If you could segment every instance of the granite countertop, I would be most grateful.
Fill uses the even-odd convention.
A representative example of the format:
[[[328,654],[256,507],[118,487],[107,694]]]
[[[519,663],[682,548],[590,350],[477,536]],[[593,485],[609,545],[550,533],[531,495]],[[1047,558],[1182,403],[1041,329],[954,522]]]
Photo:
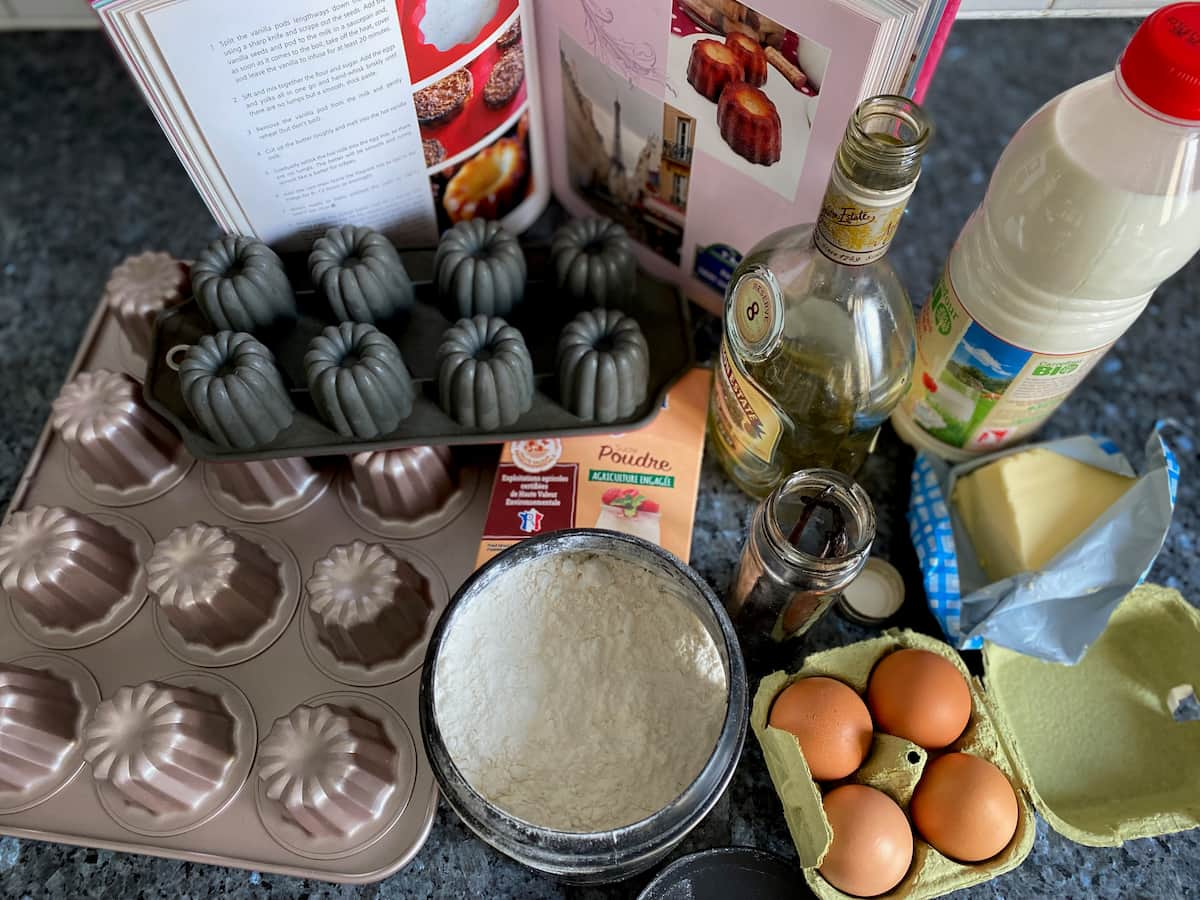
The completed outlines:
[[[187,257],[217,232],[155,122],[99,33],[0,34],[0,254],[0,379],[8,402],[0,437],[0,497],[8,503],[111,268],[128,254],[152,247]],[[1129,21],[1043,21],[958,24],[927,102],[939,128],[923,176],[891,257],[916,297],[928,290],[959,228],[983,194],[988,174],[1011,133],[1040,104],[1063,89],[1109,68],[1134,27]],[[646,878],[605,889],[571,889],[518,866],[475,839],[442,804],[427,845],[405,870],[379,884],[356,889],[224,868],[0,838],[0,893],[5,896],[106,897],[211,896],[425,897],[429,896],[632,897]],[[1146,312],[1053,419],[1046,436],[1104,431],[1136,460],[1154,420],[1173,416],[1183,477],[1174,526],[1150,577],[1200,601],[1198,442],[1200,438],[1200,324],[1194,301],[1200,290],[1200,260],[1195,260],[1157,294]],[[1072,843],[1039,822],[1034,852],[1017,870],[962,894],[977,897],[1200,897],[1200,831],[1129,842],[1121,848],[1087,848]],[[737,843],[794,855],[758,749],[751,738],[730,791],[677,852]],[[693,563],[720,594],[727,586],[752,506],[706,460],[693,545]],[[862,480],[880,511],[879,552],[911,575],[915,565],[903,518],[912,454],[887,431]],[[805,648],[817,649],[867,637],[869,632],[830,616],[815,629]],[[932,630],[932,620],[918,603],[905,608],[910,624]]]

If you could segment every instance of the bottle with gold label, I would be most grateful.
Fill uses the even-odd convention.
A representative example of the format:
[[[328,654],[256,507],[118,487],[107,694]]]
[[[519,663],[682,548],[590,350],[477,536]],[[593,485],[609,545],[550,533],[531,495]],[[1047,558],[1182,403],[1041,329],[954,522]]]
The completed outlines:
[[[757,243],[733,273],[726,295],[723,334],[709,414],[709,444],[729,475],[745,492],[762,498],[794,470],[825,466],[854,476],[869,454],[880,427],[907,389],[914,361],[914,321],[909,297],[885,256],[920,172],[921,159],[932,134],[932,122],[920,107],[903,96],[882,95],[863,101],[852,116],[837,155],[817,223],[782,230]]]

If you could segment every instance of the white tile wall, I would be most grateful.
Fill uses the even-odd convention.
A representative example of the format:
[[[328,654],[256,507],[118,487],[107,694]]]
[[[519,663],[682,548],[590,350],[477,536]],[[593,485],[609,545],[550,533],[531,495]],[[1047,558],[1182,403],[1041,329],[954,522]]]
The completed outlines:
[[[958,18],[967,19],[1029,18],[1036,17],[1142,17],[1166,3],[1162,0],[962,0]]]
[[[1067,14],[1088,15],[1117,15],[1125,13],[1131,13],[1135,15],[1145,15],[1162,5],[1167,4],[1158,2],[1137,2],[1137,0],[1053,0],[1053,9]]]
[[[1050,7],[1052,0],[962,0],[959,12],[959,18],[980,17],[977,14],[983,11],[995,15],[1031,16],[1041,14]]]

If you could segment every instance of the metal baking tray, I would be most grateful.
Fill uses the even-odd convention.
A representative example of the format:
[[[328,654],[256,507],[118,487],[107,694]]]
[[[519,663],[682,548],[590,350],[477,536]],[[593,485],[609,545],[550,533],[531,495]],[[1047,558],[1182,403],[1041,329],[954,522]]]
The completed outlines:
[[[401,868],[420,850],[432,825],[439,794],[422,746],[418,712],[419,674],[429,633],[454,590],[472,570],[494,466],[491,451],[460,448],[452,456],[443,449],[286,462],[308,474],[300,490],[277,497],[269,484],[263,503],[230,494],[228,473],[248,472],[246,464],[197,462],[180,447],[149,489],[101,488],[75,460],[60,431],[46,425],[4,519],[10,530],[0,546],[0,563],[12,567],[14,519],[35,507],[66,507],[90,521],[113,527],[134,546],[136,573],[107,617],[82,628],[43,628],[10,595],[0,592],[0,661],[44,673],[36,676],[0,669],[0,757],[6,777],[0,787],[0,834],[254,869],[328,881],[363,883],[379,880]],[[264,625],[231,648],[217,650],[182,638],[147,587],[161,571],[145,565],[155,546],[176,528],[197,523],[215,526],[259,546],[276,565],[277,604]],[[280,785],[269,766],[296,750],[285,724],[274,743],[264,743],[275,726],[301,705],[333,705],[361,717],[352,756],[379,748],[382,732],[392,750],[374,808],[346,824],[347,835],[310,836],[272,804],[268,787]],[[404,654],[367,666],[351,664],[315,636],[306,582],[330,549],[357,541],[383,546],[424,578],[423,625],[405,632]],[[215,788],[180,798],[192,791],[124,749],[99,746],[127,727],[141,731],[148,720],[159,732],[149,756],[202,745],[200,754],[229,752]],[[84,566],[28,564],[14,590],[47,585],[85,602],[93,602],[98,559],[128,559],[128,550],[81,555],[79,540],[59,541],[49,551]],[[145,371],[112,314],[100,306],[69,373]],[[96,773],[109,764],[133,772],[164,796],[142,808]],[[189,691],[219,698],[235,728],[197,726],[190,738],[175,734],[176,725],[212,719]],[[393,506],[383,514],[363,503],[364,489],[374,498],[397,486],[388,479],[400,480]],[[122,691],[149,682],[171,686],[165,693]],[[348,774],[335,763],[334,779],[369,781],[358,768]],[[328,716],[298,723],[311,731],[329,727]],[[401,505],[427,502],[424,513],[395,513]],[[62,713],[65,682],[79,705]],[[107,441],[104,428],[91,428],[87,441]],[[255,596],[251,590],[238,581],[239,598]],[[107,737],[93,728],[97,720],[108,723]],[[248,464],[276,471],[281,462]],[[433,465],[410,462],[420,455]]]
[[[523,333],[534,363],[536,391],[532,408],[507,430],[490,432],[464,427],[442,411],[437,402],[436,351],[444,331],[452,324],[439,307],[432,279],[434,250],[400,251],[415,286],[417,305],[403,326],[381,326],[397,344],[419,391],[413,412],[394,433],[373,441],[353,440],[338,434],[317,416],[307,389],[302,361],[309,341],[333,321],[319,296],[309,287],[301,258],[285,259],[297,296],[301,317],[285,335],[259,337],[273,352],[298,410],[294,423],[269,444],[251,451],[221,447],[206,436],[185,406],[179,387],[177,368],[188,346],[213,330],[192,299],[159,315],[145,381],[147,403],[180,432],[190,453],[199,459],[224,461],[350,453],[417,445],[482,444],[541,437],[612,433],[640,428],[656,415],[669,388],[695,364],[688,304],[678,290],[639,271],[638,291],[625,310],[638,321],[650,345],[650,369],[646,399],[630,418],[603,424],[582,420],[558,403],[554,356],[560,331],[581,309],[565,303],[552,282],[545,279],[549,261],[547,245],[526,245],[525,250],[530,275],[525,300],[504,318]]]

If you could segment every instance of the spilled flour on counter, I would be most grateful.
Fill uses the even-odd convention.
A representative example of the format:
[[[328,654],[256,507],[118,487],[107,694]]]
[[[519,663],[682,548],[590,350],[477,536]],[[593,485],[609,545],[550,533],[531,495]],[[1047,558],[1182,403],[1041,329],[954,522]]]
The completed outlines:
[[[608,830],[638,821],[670,803],[698,775],[714,749],[726,711],[726,673],[716,645],[703,624],[663,578],[633,563],[581,552],[539,558],[508,572],[458,614],[440,652],[435,677],[435,712],[448,752],[465,779],[484,797],[511,815],[542,827],[574,832]]]

